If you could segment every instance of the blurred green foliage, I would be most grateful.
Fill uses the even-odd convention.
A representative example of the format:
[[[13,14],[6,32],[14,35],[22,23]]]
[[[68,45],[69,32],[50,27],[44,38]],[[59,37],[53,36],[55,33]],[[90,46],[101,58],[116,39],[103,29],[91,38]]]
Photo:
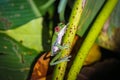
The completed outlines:
[[[35,59],[38,55],[44,51],[49,51],[50,47],[50,44],[54,26],[52,26],[58,24],[57,22],[61,21],[62,19],[64,22],[68,21],[68,18],[70,14],[74,1],[72,0],[68,0],[67,4],[61,4],[65,6],[60,8],[58,8],[59,2],[60,4],[62,0],[15,0],[0,0],[0,60],[0,79],[3,80],[26,80],[29,74],[33,63]],[[78,29],[77,34],[82,37],[94,21],[94,20],[105,2],[105,0],[87,0],[86,5],[83,12],[82,17],[80,21]],[[119,7],[120,5],[120,0],[117,6],[112,15],[113,18],[111,20],[113,26],[107,31],[111,33],[111,30],[113,30],[113,28],[120,27],[119,25],[120,17],[119,13],[120,13]],[[60,11],[57,9],[61,9],[62,11],[58,13],[57,11]],[[93,4],[95,5],[90,5]],[[62,18],[61,20],[59,19]]]

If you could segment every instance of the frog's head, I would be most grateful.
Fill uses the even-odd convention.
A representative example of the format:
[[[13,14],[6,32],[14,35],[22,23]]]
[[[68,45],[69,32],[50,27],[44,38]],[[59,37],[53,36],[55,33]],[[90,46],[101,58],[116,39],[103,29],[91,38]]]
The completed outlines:
[[[59,33],[59,31],[66,25],[62,23],[59,23],[58,26],[55,27],[55,32]]]
[[[55,27],[55,32],[56,34],[60,32],[60,30],[66,25],[63,23],[59,23],[58,26]]]

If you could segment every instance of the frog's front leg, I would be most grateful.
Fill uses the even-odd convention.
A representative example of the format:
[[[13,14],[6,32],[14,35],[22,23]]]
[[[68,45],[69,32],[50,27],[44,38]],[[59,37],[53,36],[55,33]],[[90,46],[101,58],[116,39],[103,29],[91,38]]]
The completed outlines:
[[[64,45],[56,44],[56,46],[61,50],[70,48],[69,47],[69,45]]]
[[[58,64],[65,61],[70,61],[70,59],[68,59],[72,57],[71,56],[67,56],[60,59],[59,59],[61,56],[61,52],[60,52],[51,60],[50,64],[51,66],[54,65]]]

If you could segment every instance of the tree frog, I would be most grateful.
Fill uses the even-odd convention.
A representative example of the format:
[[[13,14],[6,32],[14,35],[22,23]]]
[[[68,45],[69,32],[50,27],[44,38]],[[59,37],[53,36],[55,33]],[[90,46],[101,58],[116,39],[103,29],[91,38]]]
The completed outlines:
[[[53,38],[52,38],[52,45],[51,45],[51,56],[56,56],[51,60],[50,65],[55,65],[64,61],[69,61],[69,59],[71,56],[66,56],[66,57],[59,59],[61,55],[61,53],[60,50],[69,48],[69,46],[66,45],[63,46],[61,44],[62,43],[62,39],[66,31],[68,24],[66,25],[62,23],[59,24],[59,23],[57,27],[55,27],[55,32],[54,32]],[[59,59],[59,60],[58,59]]]

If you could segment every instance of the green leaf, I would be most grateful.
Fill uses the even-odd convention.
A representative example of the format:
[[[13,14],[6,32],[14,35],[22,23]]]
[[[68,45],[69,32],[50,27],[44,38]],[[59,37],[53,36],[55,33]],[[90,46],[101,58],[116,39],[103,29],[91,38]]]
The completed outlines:
[[[39,55],[38,54],[35,50],[29,49],[23,46],[22,45],[11,38],[4,34],[0,33],[0,58],[1,59],[0,62],[0,76],[1,80],[26,80],[27,77],[29,73],[31,65],[35,57],[35,56]]]
[[[42,22],[42,18],[37,18],[39,19],[35,19],[27,23],[26,24],[14,29],[4,31],[0,31],[4,33],[5,33],[17,41],[23,43],[21,44],[28,48],[33,49],[39,52],[43,50],[42,43],[42,34],[41,36],[42,32],[42,27],[43,29]]]
[[[34,2],[36,6],[42,15],[46,15],[45,14],[49,9],[51,7],[55,5],[53,5],[55,1],[56,0],[40,0],[42,1],[38,0],[33,0],[33,2]],[[32,1],[32,0],[31,0],[31,1]]]
[[[32,8],[31,7],[31,6],[28,2],[27,0],[16,0],[18,1],[14,0],[0,0],[0,29],[5,29],[16,28],[14,27],[19,26],[31,20],[32,19],[37,18],[35,17],[40,17],[36,15],[35,15]]]
[[[117,5],[111,15],[106,22],[102,31],[101,32],[101,33],[98,37],[96,42],[98,42],[96,43],[100,45],[100,46],[109,50],[118,51],[119,53],[120,43],[120,35],[119,37],[120,29],[120,14],[119,16],[120,12],[120,8],[119,10],[120,4],[120,0],[119,0]]]
[[[92,23],[94,20],[97,14],[101,8],[105,1],[106,0],[86,0],[86,3],[83,11],[82,14],[79,24],[77,32],[78,35],[82,37],[89,27],[91,23],[92,25]]]
[[[46,26],[43,27],[43,17],[40,17],[41,15],[40,9],[38,7],[34,2],[33,0],[0,0],[0,9],[1,7],[0,14],[0,60],[0,79],[3,80],[27,80],[27,78],[29,74],[31,69],[30,69],[33,63],[35,58],[40,54],[37,53],[41,53],[44,49],[44,51],[49,49],[48,39],[50,36],[49,37],[50,30],[49,32],[49,27]],[[44,13],[47,12],[49,6],[45,9],[46,11],[43,10]],[[43,1],[47,2],[49,1],[43,0],[42,1],[36,0],[39,1],[38,4]],[[37,20],[36,18],[37,16]],[[47,23],[49,23],[48,21]],[[47,25],[49,26],[49,24]],[[52,13],[51,14],[52,16]]]

